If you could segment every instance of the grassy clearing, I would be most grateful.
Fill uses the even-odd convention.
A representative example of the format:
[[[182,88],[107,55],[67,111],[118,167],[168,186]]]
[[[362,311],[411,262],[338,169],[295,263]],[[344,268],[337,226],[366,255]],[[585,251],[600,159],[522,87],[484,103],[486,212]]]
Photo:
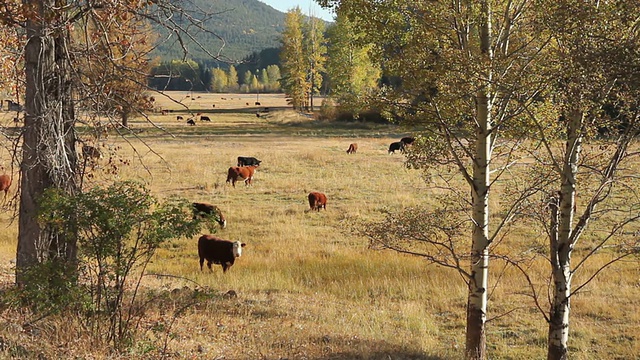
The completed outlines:
[[[219,237],[247,242],[244,254],[224,276],[219,266],[212,273],[199,271],[195,238],[177,240],[161,249],[148,270],[152,275],[145,277],[145,293],[154,300],[145,314],[137,344],[126,357],[158,358],[161,351],[174,358],[279,359],[461,359],[464,348],[466,288],[457,273],[427,264],[419,258],[367,249],[367,240],[348,231],[354,222],[381,219],[383,210],[430,204],[434,194],[417,171],[404,168],[402,155],[387,155],[388,144],[407,133],[396,126],[383,125],[323,123],[284,109],[284,98],[260,95],[261,107],[270,106],[270,114],[256,118],[255,96],[207,94],[178,95],[192,110],[158,97],[159,106],[175,112],[151,117],[158,127],[151,127],[140,119],[131,123],[138,132],[123,139],[111,136],[101,148],[114,150],[112,160],[131,163],[119,166],[114,176],[107,159],[101,160],[88,187],[120,179],[142,180],[159,197],[178,195],[192,200],[216,203],[227,216],[228,228],[218,232]],[[640,273],[636,262],[629,261],[603,274],[572,302],[571,347],[572,359],[633,359],[640,353],[639,337]],[[521,276],[493,263],[489,315],[488,342],[492,359],[537,359],[546,355],[546,324],[525,293]],[[0,335],[10,343],[23,345],[26,358],[40,351],[52,358],[111,358],[99,344],[91,344],[80,324],[66,318],[48,318],[36,324],[37,332],[21,328],[27,315],[7,310],[0,322]],[[263,161],[251,186],[225,184],[227,168],[235,165],[237,156],[255,156]],[[10,222],[7,210],[0,216],[0,259],[5,279],[11,279],[10,260],[15,256],[16,222]],[[503,249],[543,240],[534,230],[514,229]],[[306,196],[310,191],[321,191],[328,195],[327,211],[309,212]],[[175,121],[175,115],[205,112],[214,120],[191,126]],[[207,289],[209,297],[187,308],[195,288]],[[348,155],[345,151],[351,141],[359,144],[358,154]],[[544,274],[547,266],[541,260],[531,271]],[[223,295],[233,289],[238,297]],[[592,268],[607,260],[599,257]],[[4,354],[20,353],[13,347]]]

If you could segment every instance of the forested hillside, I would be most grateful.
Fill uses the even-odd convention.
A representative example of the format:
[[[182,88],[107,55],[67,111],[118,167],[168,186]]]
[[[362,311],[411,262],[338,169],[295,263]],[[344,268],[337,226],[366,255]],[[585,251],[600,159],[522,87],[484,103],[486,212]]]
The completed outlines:
[[[254,52],[259,52],[264,48],[280,47],[279,37],[283,28],[284,14],[263,3],[256,0],[185,0],[180,5],[187,14],[196,13],[203,11],[211,16],[203,20],[203,26],[207,31],[193,29],[191,32],[195,40],[211,53],[217,54],[224,42],[212,34],[220,36],[226,43],[220,55],[235,60],[240,60]],[[183,58],[183,51],[176,36],[167,38],[167,30],[158,26],[157,30],[160,35],[159,39],[160,44],[155,53],[164,61]],[[209,63],[213,62],[210,55],[193,42],[188,42],[189,53],[187,57],[201,63]]]

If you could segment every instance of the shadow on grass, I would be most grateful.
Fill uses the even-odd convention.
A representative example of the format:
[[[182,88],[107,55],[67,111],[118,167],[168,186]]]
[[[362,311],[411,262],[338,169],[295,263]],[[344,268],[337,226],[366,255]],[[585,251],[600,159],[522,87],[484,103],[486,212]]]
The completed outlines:
[[[328,336],[325,336],[311,341],[317,345],[323,347],[322,356],[310,357],[310,359],[325,360],[329,359],[334,360],[358,360],[363,359],[406,360],[453,360],[455,357],[445,357],[438,355],[430,355],[419,351],[383,341],[362,340],[355,338],[333,338]]]
[[[143,129],[137,129],[135,134],[121,131],[126,137],[134,135],[144,138],[172,135],[177,136],[216,136],[239,135],[264,136],[291,136],[320,138],[335,137],[370,137],[374,138],[387,137],[405,137],[407,132],[397,125],[391,124],[380,124],[360,122],[299,121],[284,122],[270,121],[251,121],[231,123],[218,123],[205,123],[197,122],[195,127],[184,124],[162,124],[162,129],[151,127],[147,127]]]

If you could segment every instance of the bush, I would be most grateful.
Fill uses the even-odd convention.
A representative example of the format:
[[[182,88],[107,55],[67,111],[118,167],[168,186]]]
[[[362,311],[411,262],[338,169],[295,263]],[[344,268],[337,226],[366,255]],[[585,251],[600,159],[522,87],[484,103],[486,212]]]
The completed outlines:
[[[95,188],[85,193],[73,196],[54,190],[46,192],[40,202],[41,211],[39,217],[40,223],[61,233],[75,235],[78,240],[78,255],[79,267],[72,272],[69,265],[58,267],[53,264],[43,264],[32,269],[36,281],[22,289],[22,295],[33,304],[45,304],[60,307],[77,305],[79,300],[87,298],[90,310],[86,312],[94,336],[111,344],[117,350],[130,345],[137,322],[143,311],[136,305],[139,285],[148,264],[159,247],[170,240],[184,236],[192,237],[200,230],[201,219],[192,217],[191,203],[183,199],[172,198],[160,204],[142,185],[132,182],[120,182],[105,188]],[[85,291],[72,291],[78,283],[84,284]],[[68,292],[79,296],[64,296]],[[77,274],[82,276],[80,283]]]

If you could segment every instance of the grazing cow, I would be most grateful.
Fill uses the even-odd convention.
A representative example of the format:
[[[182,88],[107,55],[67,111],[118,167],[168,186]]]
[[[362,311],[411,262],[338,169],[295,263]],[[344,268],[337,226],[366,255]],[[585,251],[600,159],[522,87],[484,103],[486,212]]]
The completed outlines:
[[[327,198],[325,194],[318,192],[311,192],[308,196],[309,203],[310,207],[311,210],[315,210],[320,211],[321,207],[322,208],[326,209]]]
[[[189,125],[194,126],[196,125],[195,121],[191,118],[189,119],[188,119],[186,123]]]
[[[256,112],[256,117],[259,118],[261,117],[260,112]]]
[[[249,106],[249,104],[250,103],[246,102],[246,106]]]
[[[4,198],[2,199],[6,199],[12,180],[10,176],[5,174],[1,175],[0,176],[0,191],[4,191]]]
[[[211,119],[207,116],[200,116],[200,120],[203,121],[209,121],[210,123]]]
[[[348,155],[349,154],[356,153],[358,148],[358,147],[357,143],[351,143],[349,146],[348,150],[346,151]]]
[[[23,106],[18,103],[11,100],[5,100],[7,104],[7,110],[11,112],[14,111],[19,112],[23,111]]]
[[[255,164],[254,166],[230,167],[228,170],[228,176],[226,182],[231,182],[233,187],[235,187],[235,183],[240,180],[244,179],[245,186],[251,185],[253,176],[257,167]]]
[[[226,220],[222,212],[217,206],[207,203],[194,202],[192,205],[194,212],[194,219],[198,215],[202,216],[200,217],[213,216],[216,220],[222,229],[226,227]]]
[[[198,252],[201,272],[203,269],[203,265],[206,258],[207,262],[207,266],[211,272],[212,271],[211,264],[218,264],[222,266],[224,274],[234,263],[236,258],[240,257],[242,254],[242,248],[246,246],[246,244],[239,241],[234,242],[217,238],[211,235],[202,235],[198,241]]]
[[[400,140],[405,146],[410,145],[411,145],[415,142],[416,138],[414,137],[404,137]]]
[[[390,144],[388,152],[389,154],[394,153],[398,150],[401,152],[404,152],[405,148],[405,146],[404,142],[400,141],[396,142],[394,142]]]
[[[259,166],[261,162],[261,160],[259,160],[254,157],[247,157],[239,156],[237,159],[237,166],[241,167],[242,166]]]
[[[176,120],[178,121],[182,121],[184,120],[183,116],[178,115],[177,117],[176,115]]]
[[[82,155],[83,155],[85,159],[101,159],[102,155],[99,149],[93,146],[83,144],[82,149]]]
[[[256,107],[257,106],[260,106],[262,104],[259,102],[255,102]]]
[[[212,107],[215,108],[217,106],[214,104],[212,104]]]
[[[163,109],[162,111],[161,109],[161,114],[163,115],[167,115],[168,113],[168,111]]]

